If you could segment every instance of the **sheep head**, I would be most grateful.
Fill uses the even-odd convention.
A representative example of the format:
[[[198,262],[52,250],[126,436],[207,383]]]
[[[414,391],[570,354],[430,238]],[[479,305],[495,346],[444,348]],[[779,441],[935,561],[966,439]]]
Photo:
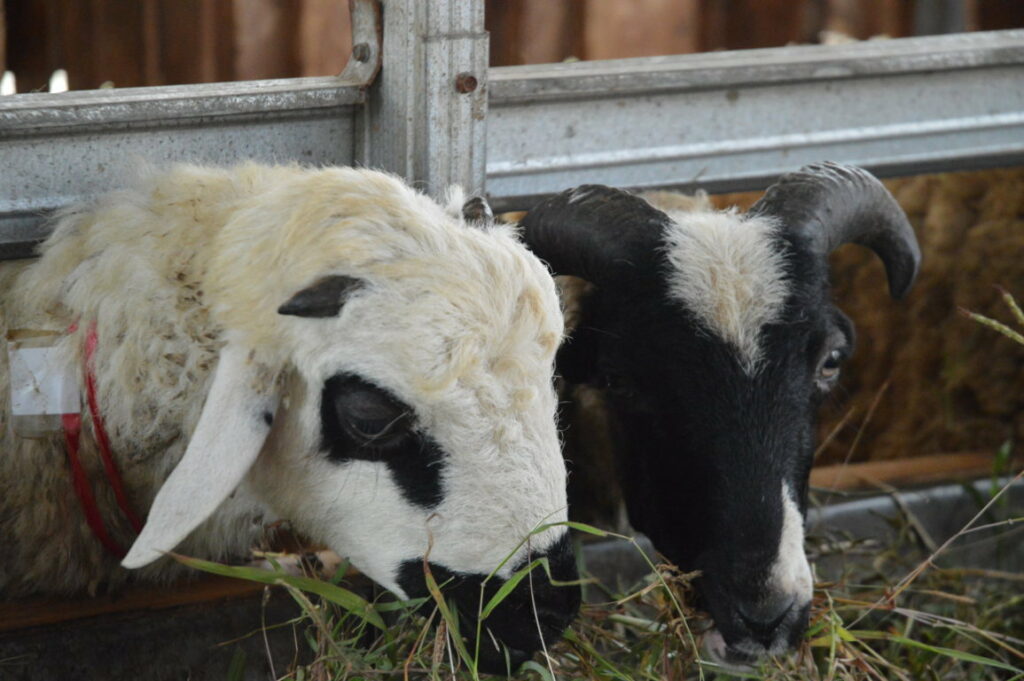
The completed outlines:
[[[806,628],[813,580],[802,544],[816,407],[838,378],[841,362],[853,351],[853,325],[830,301],[827,254],[842,243],[855,242],[871,248],[885,262],[894,296],[904,295],[914,279],[921,256],[912,230],[891,195],[868,172],[847,166],[821,163],[783,177],[747,215],[703,209],[661,211],[640,197],[604,186],[582,186],[546,200],[521,221],[527,244],[559,274],[584,278],[595,286],[583,305],[579,323],[558,356],[558,371],[571,383],[589,383],[603,388],[631,524],[650,536],[658,550],[685,570],[701,570],[697,594],[716,624],[705,640],[711,653],[724,661],[742,662],[795,645]]]
[[[467,617],[479,611],[480,585],[488,575],[487,595],[493,594],[513,571],[535,558],[548,557],[554,580],[573,580],[576,573],[565,527],[537,528],[566,519],[565,472],[559,449],[551,374],[562,323],[555,287],[547,271],[507,228],[478,229],[390,175],[364,170],[328,168],[261,193],[234,211],[214,239],[204,282],[212,320],[222,329],[224,343],[205,403],[186,452],[157,495],[145,527],[122,564],[133,569],[157,559],[208,518],[239,485],[246,484],[273,515],[289,519],[300,532],[335,549],[376,582],[404,597],[425,596],[424,565],[427,561],[439,582],[452,577],[451,592]],[[579,588],[556,588],[542,570],[531,594],[517,588],[483,625],[493,633],[480,642],[482,670],[504,670],[505,651],[493,648],[492,639],[507,647],[514,666],[560,634],[579,606]],[[530,598],[536,599],[539,635]]]

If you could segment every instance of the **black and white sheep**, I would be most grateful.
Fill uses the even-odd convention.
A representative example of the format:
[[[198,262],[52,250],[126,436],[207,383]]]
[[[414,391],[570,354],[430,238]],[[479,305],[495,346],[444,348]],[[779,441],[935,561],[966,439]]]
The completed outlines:
[[[244,555],[267,521],[287,518],[301,533],[338,551],[372,579],[402,596],[424,596],[423,561],[428,558],[439,581],[455,575],[454,593],[471,601],[461,610],[475,613],[481,579],[516,551],[488,586],[490,594],[525,560],[547,555],[556,579],[574,579],[575,569],[565,527],[549,528],[516,549],[536,526],[566,518],[565,472],[555,423],[556,401],[550,377],[563,326],[556,290],[548,271],[506,227],[479,227],[385,173],[349,168],[307,169],[249,164],[230,169],[182,166],[141,179],[136,187],[63,212],[38,261],[0,267],[3,327],[64,332],[57,351],[80,366],[88,328],[95,324],[98,403],[132,506],[149,518],[136,539],[106,486],[94,485],[103,517],[115,541],[131,547],[121,567],[89,531],[73,494],[63,434],[26,440],[10,426],[8,390],[0,398],[0,547],[0,593],[7,597],[42,591],[70,593],[137,580],[169,579],[179,567],[163,551],[213,558]],[[578,588],[555,588],[540,571],[530,594],[519,588],[485,623],[518,661],[560,634],[578,608]],[[87,409],[80,453],[94,481],[103,478]],[[483,668],[504,668],[504,657],[483,644]],[[0,360],[0,383],[7,384],[7,366]]]
[[[808,479],[813,453],[813,427],[817,404],[836,382],[843,360],[853,351],[853,325],[830,301],[828,253],[850,241],[871,248],[884,261],[893,297],[904,296],[915,278],[921,256],[912,230],[894,199],[874,177],[859,168],[825,163],[784,176],[746,213],[714,211],[702,200],[652,196],[673,204],[664,212],[642,198],[605,186],[581,186],[544,201],[522,219],[525,241],[558,274],[581,278],[593,285],[585,300],[572,302],[578,321],[556,364],[568,383],[601,387],[630,522],[666,556],[686,570],[699,569],[698,592],[716,627],[705,639],[711,654],[724,661],[743,661],[793,646],[805,631],[813,584],[803,545]]]

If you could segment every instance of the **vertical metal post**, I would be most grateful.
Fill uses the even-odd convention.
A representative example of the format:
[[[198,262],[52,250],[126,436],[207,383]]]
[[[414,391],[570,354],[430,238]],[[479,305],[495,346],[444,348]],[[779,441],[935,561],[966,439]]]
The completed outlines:
[[[484,0],[383,0],[383,62],[381,72],[371,89],[365,112],[358,156],[364,164],[397,173],[436,197],[450,184],[457,183],[475,194],[484,190],[489,37],[484,30]]]
[[[926,2],[919,2],[915,4],[914,17],[914,34],[919,36],[958,33],[966,31],[967,18],[966,3],[962,0],[930,0]]]

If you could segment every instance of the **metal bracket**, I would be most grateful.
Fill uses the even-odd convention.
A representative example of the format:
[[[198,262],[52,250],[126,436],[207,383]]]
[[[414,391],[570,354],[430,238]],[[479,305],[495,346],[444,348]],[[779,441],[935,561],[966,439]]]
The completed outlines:
[[[381,51],[382,31],[379,0],[349,0],[352,38],[352,52],[349,60],[338,78],[349,84],[364,88],[372,84],[380,71],[382,59]]]
[[[247,159],[281,163],[295,161],[315,165],[351,165],[354,161],[357,112],[367,100],[367,91],[381,68],[380,8],[376,0],[351,0],[353,54],[340,76],[191,85],[9,95],[0,100],[0,259],[31,257],[36,245],[48,235],[46,217],[54,210],[114,188],[128,179],[139,165],[190,162],[226,165]]]
[[[451,184],[460,184],[470,192],[482,192],[484,187],[485,137],[489,37],[484,30],[484,3],[461,0],[383,0],[384,39],[382,72],[370,90],[370,97],[363,119],[359,160],[366,165],[395,172],[437,197]]]

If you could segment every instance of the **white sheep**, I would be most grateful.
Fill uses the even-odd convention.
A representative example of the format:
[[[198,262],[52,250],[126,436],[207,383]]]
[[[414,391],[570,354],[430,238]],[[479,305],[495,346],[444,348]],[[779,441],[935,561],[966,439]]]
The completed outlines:
[[[180,571],[164,550],[217,559],[244,555],[269,520],[286,518],[302,533],[335,549],[384,587],[409,597],[422,591],[424,556],[439,570],[481,580],[538,525],[566,519],[565,473],[556,430],[551,371],[563,324],[555,288],[545,268],[507,227],[470,223],[386,173],[349,168],[309,169],[248,164],[230,170],[183,165],[144,177],[132,188],[62,212],[37,261],[0,267],[0,324],[6,329],[65,331],[57,346],[61,355],[80,367],[89,328],[95,324],[98,403],[132,506],[149,520],[136,539],[103,479],[88,409],[83,409],[81,454],[111,537],[131,549],[121,568],[88,528],[72,488],[63,433],[28,440],[11,428],[8,390],[0,393],[0,546],[0,594],[10,597],[38,591],[69,593],[113,587],[130,579],[167,580]],[[575,575],[564,526],[537,533],[498,574],[506,578],[528,556],[548,555],[562,579]],[[578,589],[536,588],[534,583],[547,640],[560,634],[578,605]],[[527,608],[507,625],[526,654],[541,645]],[[0,383],[8,384],[6,359],[0,361]]]

